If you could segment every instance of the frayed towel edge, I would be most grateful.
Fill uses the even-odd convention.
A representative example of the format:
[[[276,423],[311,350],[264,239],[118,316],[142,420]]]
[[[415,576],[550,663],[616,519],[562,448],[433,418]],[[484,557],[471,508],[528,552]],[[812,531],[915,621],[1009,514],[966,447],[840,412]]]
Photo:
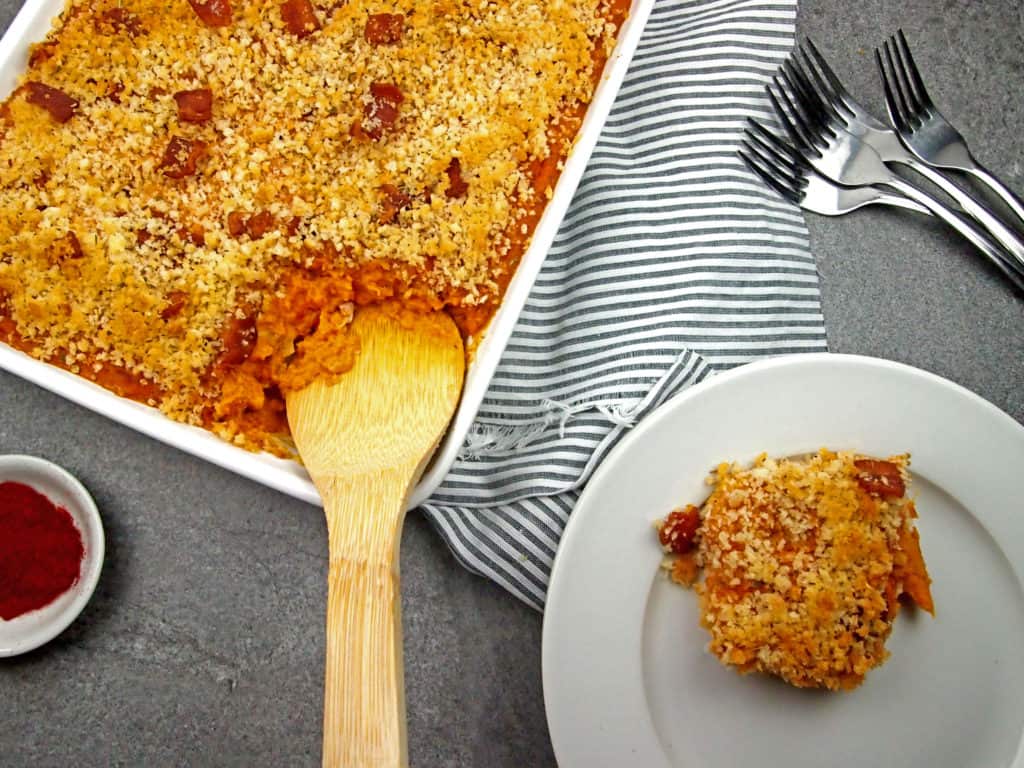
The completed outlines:
[[[644,399],[633,399],[626,401],[586,401],[575,403],[567,403],[546,397],[539,405],[546,410],[537,418],[525,423],[509,425],[476,423],[467,435],[459,455],[464,460],[478,460],[490,455],[528,448],[557,425],[558,437],[564,440],[569,423],[580,414],[588,412],[597,412],[607,420],[610,429],[616,427],[630,428],[635,425],[638,411],[643,403]]]

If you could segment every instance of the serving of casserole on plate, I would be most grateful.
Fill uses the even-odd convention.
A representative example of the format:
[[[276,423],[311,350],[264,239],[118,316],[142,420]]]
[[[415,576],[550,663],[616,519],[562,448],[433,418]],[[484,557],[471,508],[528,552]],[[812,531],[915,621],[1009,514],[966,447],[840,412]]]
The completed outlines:
[[[667,554],[663,566],[680,585],[694,588],[699,595],[701,623],[712,635],[708,650],[741,673],[761,672],[777,676],[796,687],[852,690],[863,683],[868,671],[884,663],[889,655],[885,647],[903,600],[934,614],[930,583],[915,524],[918,514],[909,485],[909,455],[896,455],[881,459],[822,449],[812,456],[775,459],[761,453],[749,468],[722,461],[706,480],[715,488],[700,507],[690,504],[674,510],[656,525],[659,541]]]
[[[940,377],[902,364],[859,356],[826,353],[793,355],[752,363],[709,377],[666,403],[624,437],[594,473],[571,516],[554,563],[544,618],[543,665],[545,704],[556,758],[563,765],[746,768],[760,764],[798,768],[882,766],[961,768],[1024,768],[1024,658],[1019,649],[1024,630],[1024,524],[1017,489],[1024,460],[1024,426],[975,394]],[[705,589],[716,592],[710,601],[699,600],[665,576],[664,552],[651,520],[688,501],[706,504],[698,536],[716,540],[700,544]],[[826,624],[805,621],[808,612],[820,610],[838,634],[821,645],[840,652],[835,683],[861,683],[843,692],[796,687],[768,674],[737,675],[732,669],[751,671],[748,640],[760,641],[760,670],[781,674],[790,682],[809,683],[802,663],[830,659],[801,653],[814,646]],[[885,664],[858,680],[867,660],[855,658],[887,632]],[[825,493],[824,520],[807,515],[813,485]],[[846,575],[863,582],[846,596],[825,583]],[[891,622],[900,593],[935,613],[907,609]],[[773,457],[801,457],[784,469],[759,457],[767,449]],[[846,597],[866,601],[860,610],[834,611]],[[770,520],[761,504],[784,506],[781,520]],[[826,444],[850,451],[845,459],[818,452]],[[867,517],[878,514],[879,528],[853,518],[862,505]],[[816,479],[806,488],[803,465],[808,456]],[[801,668],[790,668],[780,650],[796,654]],[[794,493],[788,502],[773,491],[780,483]],[[764,607],[752,616],[737,615],[756,601]],[[743,469],[716,471],[725,457]],[[787,614],[774,613],[784,587]],[[843,638],[842,621],[863,638]],[[866,633],[862,621],[872,615],[878,623]],[[803,543],[782,541],[799,529]],[[708,471],[716,477],[709,496]]]
[[[453,460],[574,189],[641,31],[650,3],[601,2],[417,3],[252,2],[72,2],[26,5],[0,44],[1,87],[11,94],[3,104],[0,186],[0,365],[125,424],[286,492],[315,502],[318,496],[294,456],[284,417],[283,395],[318,376],[341,376],[359,352],[346,327],[362,304],[390,302],[407,311],[443,309],[454,317],[472,352],[463,402],[436,460],[410,502],[422,502]]]

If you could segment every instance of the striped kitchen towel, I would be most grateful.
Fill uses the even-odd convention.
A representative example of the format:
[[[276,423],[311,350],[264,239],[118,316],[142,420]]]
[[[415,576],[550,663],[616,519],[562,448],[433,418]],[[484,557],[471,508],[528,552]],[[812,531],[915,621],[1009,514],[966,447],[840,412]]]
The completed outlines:
[[[800,210],[776,197],[749,173],[736,155],[745,118],[772,119],[763,87],[790,50],[795,32],[796,0],[657,0],[631,67],[586,172],[511,339],[477,419],[449,476],[422,508],[462,564],[476,573],[488,576],[534,607],[542,608],[557,543],[584,483],[624,432],[667,399],[715,372],[769,355],[827,349],[816,270]]]

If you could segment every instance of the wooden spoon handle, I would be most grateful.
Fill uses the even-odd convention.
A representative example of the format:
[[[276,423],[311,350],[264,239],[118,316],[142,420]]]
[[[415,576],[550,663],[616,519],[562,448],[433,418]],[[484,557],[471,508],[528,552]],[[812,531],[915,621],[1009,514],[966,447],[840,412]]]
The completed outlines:
[[[382,472],[335,479],[320,488],[327,514],[330,550],[328,592],[323,758],[325,768],[404,768],[408,762],[407,753],[398,556],[398,546],[406,498],[413,469],[408,472]]]

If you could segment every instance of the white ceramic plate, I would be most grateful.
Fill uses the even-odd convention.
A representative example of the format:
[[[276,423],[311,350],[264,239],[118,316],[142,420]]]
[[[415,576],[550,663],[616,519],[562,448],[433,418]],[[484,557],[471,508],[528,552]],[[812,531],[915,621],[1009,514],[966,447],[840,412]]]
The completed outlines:
[[[460,405],[446,434],[409,501],[410,510],[426,500],[447,474],[477,413],[522,308],[574,194],[629,65],[653,5],[653,0],[633,0],[579,133],[527,249],[467,371]],[[322,502],[306,471],[298,462],[279,459],[269,454],[252,453],[220,439],[209,432],[173,421],[157,410],[120,397],[88,381],[0,344],[0,367],[127,426],[246,477],[313,504]],[[0,97],[11,93],[25,67],[30,43],[44,39],[53,19],[65,7],[65,0],[27,0],[0,42]]]
[[[11,481],[28,485],[71,514],[82,537],[84,553],[79,578],[69,589],[48,605],[6,621],[0,618],[0,657],[13,656],[30,651],[52,640],[73,622],[91,598],[100,575],[105,553],[105,537],[99,513],[91,496],[78,480],[65,470],[49,461],[36,457],[20,455],[2,455],[0,459],[0,483]]]
[[[685,768],[830,767],[1024,768],[1024,491],[1024,427],[979,397],[939,377],[899,364],[854,356],[810,354],[752,364],[715,377],[673,399],[629,434],[594,474],[570,520],[554,564],[544,625],[543,666],[545,699],[554,748],[561,768]],[[704,500],[706,472],[721,460],[750,461],[763,450],[776,457],[810,452],[824,446],[881,455],[910,451],[923,552],[932,578],[937,618],[909,610],[901,612],[888,645],[892,657],[849,694],[800,691],[768,677],[738,675],[707,653],[693,593],[670,584],[658,570],[662,555],[651,522],[680,504]]]

